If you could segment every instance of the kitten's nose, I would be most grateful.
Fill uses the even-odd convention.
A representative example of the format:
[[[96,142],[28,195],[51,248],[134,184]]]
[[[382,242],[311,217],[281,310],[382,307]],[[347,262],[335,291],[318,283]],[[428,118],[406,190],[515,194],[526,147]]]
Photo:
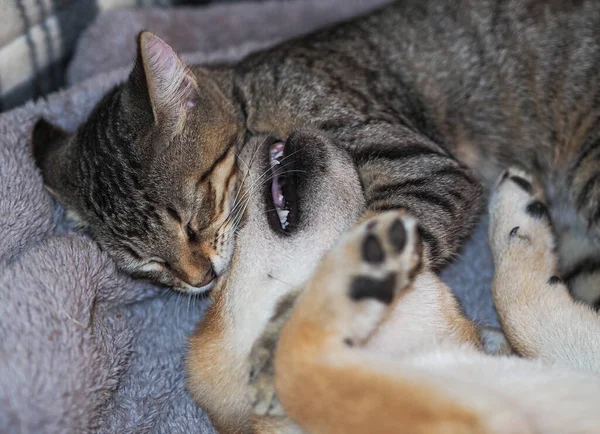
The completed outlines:
[[[209,257],[192,255],[188,252],[182,252],[177,261],[172,266],[175,276],[187,284],[196,288],[201,288],[207,285],[213,281],[217,275]]]
[[[190,283],[192,286],[197,287],[201,287],[205,286],[209,284],[216,278],[216,274],[214,271],[213,267],[211,266],[202,279],[198,282],[194,283]]]
[[[202,272],[202,270],[181,270],[179,278],[189,285],[194,287],[199,288],[203,287],[209,284],[216,278],[216,274],[212,266],[209,266],[208,270]]]

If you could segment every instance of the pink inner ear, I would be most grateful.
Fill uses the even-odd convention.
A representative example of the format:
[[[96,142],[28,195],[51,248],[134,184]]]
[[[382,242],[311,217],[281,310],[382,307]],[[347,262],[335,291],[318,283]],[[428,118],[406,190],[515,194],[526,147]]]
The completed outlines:
[[[153,103],[161,112],[177,110],[183,107],[191,108],[195,106],[193,98],[196,91],[195,80],[192,74],[169,45],[151,33],[144,33],[142,37],[142,52],[149,85],[149,89]]]
[[[156,37],[146,37],[146,43],[147,61],[153,72],[158,73],[176,68],[179,61],[177,56],[170,46],[160,39]]]

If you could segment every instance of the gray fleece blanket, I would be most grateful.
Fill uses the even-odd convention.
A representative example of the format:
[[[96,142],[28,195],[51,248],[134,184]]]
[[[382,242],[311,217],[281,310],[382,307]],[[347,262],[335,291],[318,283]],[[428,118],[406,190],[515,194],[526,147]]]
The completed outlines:
[[[236,59],[247,53],[369,9],[383,0],[299,0],[278,3],[266,2],[190,9],[110,12],[100,18],[82,38],[69,72],[72,87],[35,103],[28,104],[0,116],[0,433],[214,433],[205,413],[195,406],[184,390],[183,362],[187,337],[205,310],[206,300],[194,299],[130,279],[117,271],[109,258],[83,233],[74,232],[64,220],[62,208],[47,195],[30,153],[31,126],[42,115],[68,129],[74,129],[86,116],[100,96],[125,76],[134,50],[134,36],[141,28],[152,29],[182,52],[195,53],[186,57],[196,62],[207,63]],[[489,295],[492,266],[486,238],[486,225],[483,221],[456,262],[444,271],[444,277],[457,294],[469,316],[489,326],[498,324]]]

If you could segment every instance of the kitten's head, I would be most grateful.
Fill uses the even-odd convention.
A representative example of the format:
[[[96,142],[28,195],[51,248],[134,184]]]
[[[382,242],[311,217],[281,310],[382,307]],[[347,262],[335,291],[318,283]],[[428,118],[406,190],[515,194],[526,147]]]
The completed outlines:
[[[243,137],[242,119],[208,73],[200,70],[191,72],[168,45],[149,32],[142,32],[139,38],[137,61],[128,79],[100,101],[86,122],[71,135],[40,119],[33,131],[34,155],[48,189],[115,260],[119,267],[130,274],[189,292],[198,292],[209,288],[230,262],[233,250],[233,236],[236,220],[229,218],[239,180],[235,149]]]

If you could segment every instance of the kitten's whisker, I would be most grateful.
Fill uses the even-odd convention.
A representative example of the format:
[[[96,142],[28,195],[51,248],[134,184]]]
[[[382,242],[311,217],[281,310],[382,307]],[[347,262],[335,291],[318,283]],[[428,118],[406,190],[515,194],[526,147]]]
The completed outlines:
[[[273,275],[269,273],[268,276],[270,278],[277,281],[282,283],[288,286],[289,287],[293,287],[298,285],[294,285],[281,279],[276,277]]]
[[[264,185],[263,178],[271,172],[271,166],[264,171],[254,183],[253,185],[257,185],[260,181],[260,186]],[[277,174],[277,177],[288,173],[297,172],[304,173],[305,171],[298,170],[294,170],[290,169],[291,170],[285,170]],[[253,188],[247,190],[240,200],[241,201],[253,191]],[[300,151],[298,150],[280,160],[280,163]],[[267,180],[273,179],[274,175]],[[230,214],[234,211],[232,210]]]
[[[189,294],[187,298],[188,298],[187,308],[186,317],[187,318],[189,318],[190,306],[190,305],[193,295]]]
[[[239,201],[232,209],[229,214],[231,214],[235,211],[236,207],[240,203],[250,195],[255,189],[255,187],[260,187],[264,185],[266,181],[272,180],[274,177],[296,172],[301,173],[305,173],[305,171],[297,169],[293,169],[285,170],[281,172],[276,174],[270,173],[270,168],[265,170],[253,184],[246,191],[239,200]],[[265,180],[264,177],[270,175],[272,175]]]
[[[227,218],[226,217],[225,221],[233,214],[234,214],[241,205],[246,198],[254,191],[254,186],[258,185],[261,178],[267,174],[268,174],[268,171],[265,171],[258,180],[253,183],[244,193],[236,202],[230,211]]]
[[[255,157],[258,153],[258,151],[262,146],[266,140],[267,136],[266,136],[261,143],[261,144],[256,146],[251,156],[250,161],[248,164],[234,151],[235,155],[243,162],[247,169],[241,182],[239,187],[233,200],[234,206],[235,208],[236,201],[247,177],[249,174]],[[231,214],[233,212],[233,208],[228,214],[228,216],[220,226],[219,229]],[[273,132],[271,131],[269,135]]]
[[[233,217],[234,225],[237,226],[247,207],[250,196],[251,193],[258,188],[262,187],[265,183],[274,178],[275,174],[260,182],[255,182],[240,201],[238,204],[239,206],[236,208],[235,213],[230,213]],[[277,174],[277,176],[295,172],[304,173],[305,171],[297,169],[290,169]],[[241,209],[241,212],[238,213],[236,212]],[[227,220],[229,223],[229,218]]]
[[[235,215],[240,207],[246,208],[244,201],[246,199],[256,190],[255,186],[258,187],[264,185],[263,178],[271,173],[271,167],[268,167],[253,184],[253,185],[244,192],[240,198],[239,194],[242,189],[255,157],[257,154],[259,149],[261,149],[266,140],[272,133],[272,130],[254,150],[249,165],[236,153],[236,156],[246,165],[247,169],[234,198],[234,205],[230,211],[229,211],[227,216],[219,226],[218,230],[220,229],[230,220],[231,216]],[[300,148],[280,160],[280,164],[300,151]],[[304,172],[299,170],[289,170],[276,174],[278,176],[296,171],[299,172]],[[234,224],[239,224],[239,218],[233,218],[238,221]],[[274,179],[272,175],[268,180]],[[239,214],[243,216],[243,212]]]
[[[158,314],[159,317],[161,317],[163,311],[169,301],[170,301],[174,294],[174,292],[171,288],[167,288],[166,287],[165,292],[169,292]]]

